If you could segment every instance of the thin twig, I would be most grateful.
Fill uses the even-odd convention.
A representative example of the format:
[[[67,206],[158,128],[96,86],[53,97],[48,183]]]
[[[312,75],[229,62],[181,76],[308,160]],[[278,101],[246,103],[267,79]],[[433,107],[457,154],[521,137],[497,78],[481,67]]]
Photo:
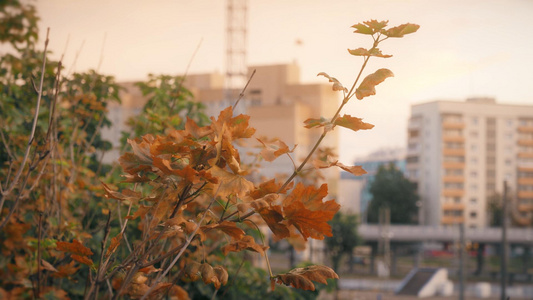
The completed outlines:
[[[218,193],[218,188],[212,199],[201,218],[197,224],[195,228],[177,255],[164,272],[160,273],[152,284],[149,290],[145,293],[141,299],[142,300],[146,299],[155,288],[157,284],[172,268],[177,262],[181,256],[188,247],[196,235],[196,233],[199,229],[209,210],[213,203],[214,203]]]
[[[252,79],[256,72],[256,69],[254,69],[251,75],[243,89],[239,95],[239,97],[236,101],[232,107],[232,109],[236,109],[235,108],[243,97],[244,97],[244,93]]]
[[[190,67],[203,41],[203,37],[199,42],[187,64],[184,74],[180,79],[180,80],[177,87],[177,93],[180,93],[181,89],[186,78],[188,74],[189,70]],[[175,101],[172,101],[169,106],[169,111],[173,111],[175,105]]]
[[[38,223],[38,239],[37,260],[37,293],[36,298],[40,298],[41,275],[41,246],[42,218],[43,214],[42,211],[39,215]]]
[[[105,32],[100,54],[99,61],[97,66],[96,73],[98,73],[103,62],[104,54],[105,45],[107,37],[107,32]]]
[[[34,138],[35,133],[40,109],[40,105],[42,97],[42,93],[44,82],[44,76],[46,72],[46,58],[47,49],[49,41],[49,33],[50,29],[48,27],[43,54],[43,59],[42,70],[39,89],[33,122],[31,132],[28,141],[23,159],[21,164],[13,180],[9,186],[2,194],[2,199],[0,202],[0,212],[2,209],[6,196],[10,194],[18,182],[25,166],[29,155]]]
[[[85,42],[85,40],[83,40],[81,45],[80,46],[80,47],[76,53],[73,63],[72,63],[71,67],[67,73],[67,77],[71,77],[70,76],[74,70],[79,56],[84,46]]]
[[[98,299],[99,284],[101,280],[101,275],[107,267],[108,260],[104,261],[104,257],[106,252],[105,249],[106,244],[110,233],[111,211],[109,211],[108,215],[107,224],[106,222],[104,237],[101,243],[100,264],[97,271],[95,280],[93,282],[89,291],[85,296],[84,299],[89,299],[94,290],[95,299]]]

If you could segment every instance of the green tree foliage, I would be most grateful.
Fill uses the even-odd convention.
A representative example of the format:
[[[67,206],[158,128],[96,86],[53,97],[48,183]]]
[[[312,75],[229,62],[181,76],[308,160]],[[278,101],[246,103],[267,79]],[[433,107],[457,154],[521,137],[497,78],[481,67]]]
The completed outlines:
[[[136,138],[146,134],[158,134],[173,129],[183,129],[185,119],[190,118],[198,124],[202,126],[207,124],[211,121],[203,112],[205,107],[202,103],[194,101],[192,93],[183,86],[184,77],[168,75],[163,74],[159,75],[149,74],[147,81],[135,83],[141,90],[142,94],[148,98],[148,102],[144,105],[142,114],[135,118],[128,120],[128,124],[132,129]]]
[[[32,5],[25,5],[22,1],[16,0],[2,0],[0,3],[0,43],[8,43],[17,50],[32,48],[38,39],[38,26],[37,24],[39,19],[35,7]]]
[[[351,260],[354,248],[362,242],[362,240],[357,231],[358,223],[357,216],[352,214],[345,214],[338,212],[329,223],[331,225],[333,236],[325,239],[325,243],[327,251],[331,258],[334,270],[338,271],[340,266],[341,261],[344,256],[348,256]]]
[[[416,188],[416,184],[408,180],[404,175],[393,163],[380,166],[376,175],[370,187],[370,191],[372,198],[368,208],[367,217],[369,223],[378,223],[379,209],[386,206],[390,208],[391,223],[396,224],[412,224],[416,223],[416,218],[418,211],[417,203],[419,199]]]

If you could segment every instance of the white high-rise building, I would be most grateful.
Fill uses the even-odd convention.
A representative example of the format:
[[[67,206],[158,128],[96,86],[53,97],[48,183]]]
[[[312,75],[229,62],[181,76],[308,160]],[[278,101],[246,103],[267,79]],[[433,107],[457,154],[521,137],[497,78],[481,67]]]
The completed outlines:
[[[519,216],[531,218],[533,211],[533,106],[498,104],[491,98],[471,98],[465,102],[439,101],[413,105],[408,127],[408,143],[407,170],[409,178],[417,183],[422,205],[420,215],[422,223],[429,225],[450,225],[464,222],[470,228],[487,226],[490,222],[488,211],[488,199],[503,192],[504,179],[508,184],[513,208]]]

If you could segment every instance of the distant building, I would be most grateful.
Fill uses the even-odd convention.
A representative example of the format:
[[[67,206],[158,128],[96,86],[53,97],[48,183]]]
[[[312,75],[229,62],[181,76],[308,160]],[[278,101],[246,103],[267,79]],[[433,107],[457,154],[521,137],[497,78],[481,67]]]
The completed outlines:
[[[344,210],[348,212],[359,214],[361,222],[366,223],[366,210],[372,198],[369,189],[380,166],[391,163],[395,165],[400,171],[405,172],[406,168],[405,156],[406,151],[402,148],[382,148],[364,157],[355,160],[354,165],[360,165],[368,173],[359,177],[346,172],[342,172],[340,181],[339,196],[340,202]]]
[[[509,105],[499,104],[490,98],[471,98],[465,102],[439,101],[413,105],[408,127],[408,146],[407,167],[409,178],[417,183],[422,203],[421,218],[424,223],[430,225],[450,225],[464,222],[470,228],[487,226],[489,222],[487,199],[503,192],[503,181],[507,180],[514,206],[522,217],[530,217],[533,210],[533,105]]]

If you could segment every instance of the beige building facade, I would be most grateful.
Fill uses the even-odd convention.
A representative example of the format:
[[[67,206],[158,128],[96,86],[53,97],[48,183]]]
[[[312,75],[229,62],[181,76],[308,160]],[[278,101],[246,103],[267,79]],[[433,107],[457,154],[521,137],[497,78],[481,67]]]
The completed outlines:
[[[471,98],[464,102],[444,101],[436,101],[412,106],[408,129],[407,171],[409,178],[417,183],[421,201],[420,217],[422,223],[429,225],[450,225],[462,223],[471,228],[485,227],[491,223],[488,204],[491,198],[503,193],[504,179],[508,183],[512,206],[521,217],[531,218],[533,210],[533,106],[525,105],[510,105],[498,104],[493,98]]]

